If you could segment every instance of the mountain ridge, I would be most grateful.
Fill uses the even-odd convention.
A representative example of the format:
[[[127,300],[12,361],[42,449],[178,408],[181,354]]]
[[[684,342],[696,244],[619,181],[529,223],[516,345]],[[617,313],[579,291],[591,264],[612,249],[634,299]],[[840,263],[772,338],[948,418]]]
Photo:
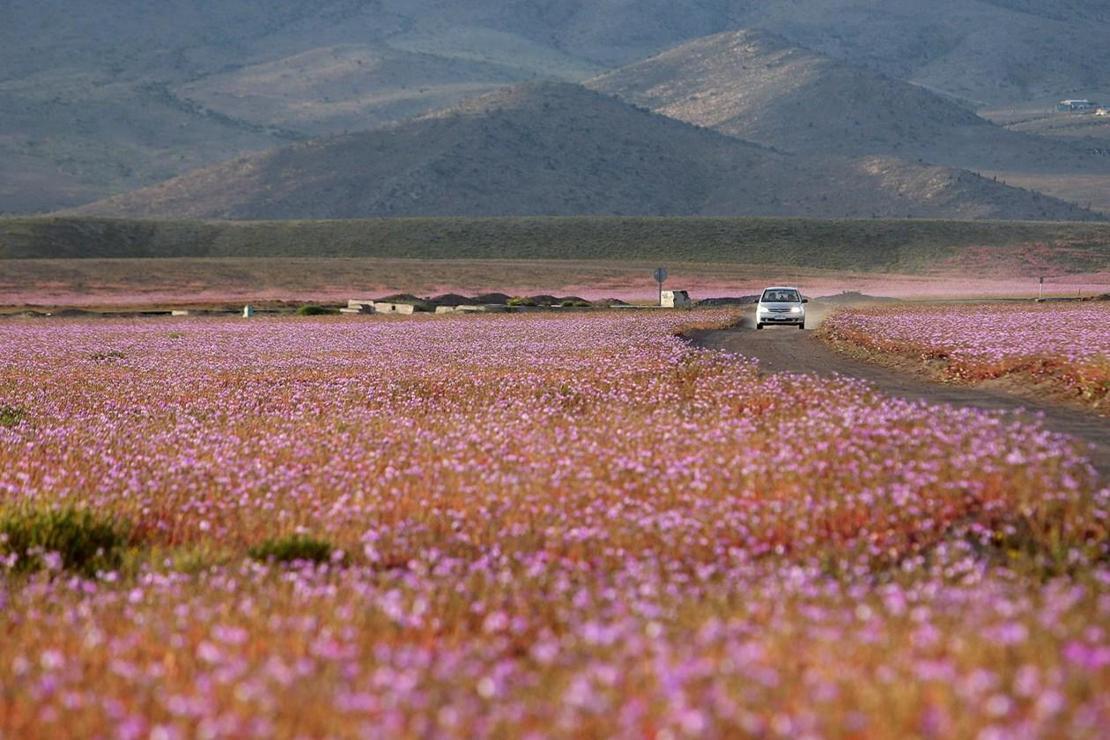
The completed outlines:
[[[1006,187],[951,168],[923,166],[880,157],[857,160],[799,158],[633,107],[612,98],[569,83],[531,83],[493,93],[420,118],[362,133],[334,136],[231,161],[80,209],[82,213],[118,216],[252,219],[446,215],[477,216],[605,214],[623,215],[726,215],[899,216],[1086,220],[1097,217],[1065,202]]]
[[[1083,144],[1051,140],[1008,130],[981,117],[961,105],[925,89],[806,49],[765,31],[741,30],[697,39],[588,81],[587,86],[674,118],[787,151],[811,155],[834,154],[847,157],[890,156],[982,172],[1004,179],[1018,173],[1040,177],[1038,190],[1067,199],[1091,201],[1110,212],[1110,156],[1092,156]],[[1057,194],[1052,177],[1091,177],[1089,189]]]

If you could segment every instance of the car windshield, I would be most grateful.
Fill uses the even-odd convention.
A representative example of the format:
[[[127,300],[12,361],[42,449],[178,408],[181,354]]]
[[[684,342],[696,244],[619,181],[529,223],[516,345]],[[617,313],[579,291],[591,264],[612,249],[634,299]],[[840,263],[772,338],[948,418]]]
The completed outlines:
[[[795,290],[768,290],[763,293],[762,302],[801,302],[800,294]]]

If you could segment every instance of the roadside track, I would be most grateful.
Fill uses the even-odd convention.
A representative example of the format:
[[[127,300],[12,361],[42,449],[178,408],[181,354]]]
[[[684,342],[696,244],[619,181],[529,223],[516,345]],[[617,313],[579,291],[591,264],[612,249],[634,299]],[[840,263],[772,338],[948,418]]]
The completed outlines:
[[[1035,416],[1046,429],[1075,438],[1088,446],[1088,458],[1097,470],[1103,483],[1110,481],[1110,421],[1094,414],[973,387],[941,384],[845,356],[828,347],[810,331],[800,332],[792,327],[770,327],[758,332],[746,320],[742,325],[722,330],[691,332],[685,336],[697,346],[740,354],[758,359],[764,372],[777,373],[787,372],[830,376],[839,375],[862,379],[883,394],[933,403],[1013,413],[1029,417]]]

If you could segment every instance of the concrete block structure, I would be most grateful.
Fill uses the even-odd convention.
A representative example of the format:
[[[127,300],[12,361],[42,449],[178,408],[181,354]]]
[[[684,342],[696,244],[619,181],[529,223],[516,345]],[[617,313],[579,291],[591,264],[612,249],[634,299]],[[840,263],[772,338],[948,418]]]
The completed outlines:
[[[509,307],[504,305],[488,304],[490,305],[463,305],[456,307],[456,313],[505,313],[510,311]]]
[[[661,306],[668,308],[676,308],[689,307],[693,305],[688,292],[684,290],[677,290],[673,291],[663,291],[662,295]]]
[[[381,314],[406,315],[411,315],[415,312],[415,308],[412,304],[394,303],[374,302],[373,307],[374,313]]]

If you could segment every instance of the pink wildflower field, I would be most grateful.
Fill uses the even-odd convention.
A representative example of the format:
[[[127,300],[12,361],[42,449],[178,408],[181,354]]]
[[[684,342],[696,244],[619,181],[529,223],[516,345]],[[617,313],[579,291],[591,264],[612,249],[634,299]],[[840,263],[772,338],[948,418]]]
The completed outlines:
[[[1110,723],[1110,573],[1107,540],[1110,495],[1074,444],[1023,418],[890,399],[853,380],[762,374],[751,359],[694,348],[675,334],[687,327],[732,322],[729,312],[412,318],[8,320],[0,331],[0,737],[486,736],[707,737],[1099,736]],[[48,540],[20,550],[15,527],[45,512],[77,512],[125,532],[118,552],[100,549],[90,568],[78,568]],[[263,545],[299,538],[325,544],[323,556],[285,561],[259,554]]]
[[[1110,301],[1079,303],[937,305],[865,308],[839,311],[823,323],[826,338],[876,352],[905,356],[939,364],[942,375],[947,379],[973,382],[1008,377],[1030,384],[1044,384],[1099,410],[1110,411]]]

